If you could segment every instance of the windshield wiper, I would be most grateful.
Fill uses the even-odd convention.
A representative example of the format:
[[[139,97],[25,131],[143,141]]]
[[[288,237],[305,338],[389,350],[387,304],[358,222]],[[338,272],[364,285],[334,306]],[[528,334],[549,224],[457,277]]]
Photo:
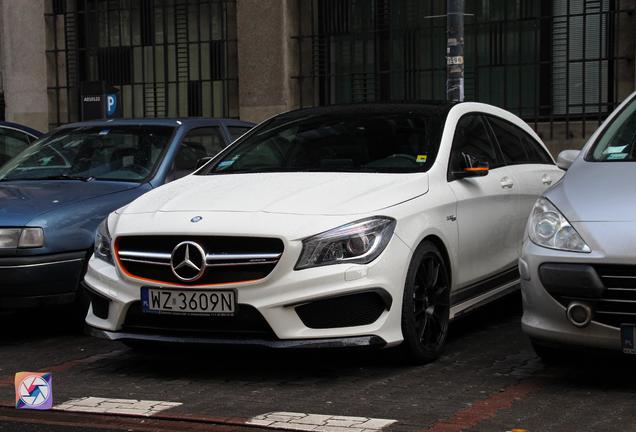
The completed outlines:
[[[60,174],[62,175],[57,175],[42,177],[31,179],[28,180],[76,180],[80,181],[87,182],[91,181],[95,179],[93,176],[85,177],[87,176],[78,176],[74,175]]]

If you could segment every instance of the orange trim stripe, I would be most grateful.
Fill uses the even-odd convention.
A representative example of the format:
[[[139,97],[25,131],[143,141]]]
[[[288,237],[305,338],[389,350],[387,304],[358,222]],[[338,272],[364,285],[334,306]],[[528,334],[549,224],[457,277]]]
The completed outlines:
[[[483,167],[477,167],[473,168],[465,168],[464,171],[473,172],[478,172],[489,171],[489,168]]]
[[[118,266],[122,273],[127,276],[133,279],[156,284],[161,285],[167,285],[190,288],[197,287],[213,287],[222,286],[243,284],[252,282],[256,282],[261,280],[265,278],[263,278],[252,280],[248,280],[215,284],[204,284],[188,285],[171,282],[157,280],[140,277],[133,274],[128,271],[121,262],[119,258],[119,250],[118,243],[119,239],[116,239],[114,245],[114,256]]]

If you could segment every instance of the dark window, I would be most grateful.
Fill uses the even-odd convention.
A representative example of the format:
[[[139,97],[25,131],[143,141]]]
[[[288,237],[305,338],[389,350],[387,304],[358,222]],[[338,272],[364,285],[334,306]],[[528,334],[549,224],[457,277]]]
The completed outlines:
[[[496,137],[504,157],[505,163],[509,165],[522,164],[552,164],[550,157],[542,147],[531,137],[526,132],[514,125],[504,120],[491,116],[487,116],[488,120]]]
[[[276,119],[261,127],[223,155],[211,169],[210,173],[256,172],[301,172],[306,171],[329,172],[372,172],[405,173],[427,171],[432,165],[438,150],[441,121],[438,117],[410,113],[381,112],[377,113],[339,113],[310,116],[302,120],[284,117]]]
[[[525,144],[528,151],[531,163],[542,164],[546,164],[555,165],[551,157],[543,147],[534,139],[529,135],[523,131],[519,130],[520,135],[521,133],[522,140]]]
[[[11,129],[4,128],[0,128],[0,166],[23,150],[31,143],[28,136],[22,132]]]
[[[233,141],[237,139],[251,129],[250,127],[228,126],[227,129],[231,139]]]
[[[487,162],[490,168],[493,169],[502,165],[495,146],[488,131],[481,115],[477,114],[469,114],[462,117],[458,123],[453,142],[450,164],[450,172],[458,172],[462,171],[467,156],[471,159],[480,162]]]
[[[142,182],[152,174],[162,159],[174,131],[172,127],[149,126],[106,126],[69,129],[63,129],[38,141],[14,158],[0,169],[0,181],[16,180],[62,179],[69,176],[104,180]]]
[[[206,157],[213,156],[220,152],[226,145],[221,132],[218,127],[207,127],[205,128],[199,128],[189,131],[182,141],[174,161],[172,174],[168,179],[174,180],[189,174],[195,170],[199,160]]]

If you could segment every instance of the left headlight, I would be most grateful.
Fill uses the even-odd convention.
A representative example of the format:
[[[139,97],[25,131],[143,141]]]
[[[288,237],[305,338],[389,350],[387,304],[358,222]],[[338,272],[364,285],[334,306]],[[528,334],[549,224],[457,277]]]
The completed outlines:
[[[353,222],[308,238],[303,241],[303,248],[299,259],[295,267],[296,270],[341,263],[351,263],[366,264],[378,257],[386,247],[392,236],[396,223],[395,219],[387,217],[379,216]]]
[[[0,249],[19,248],[29,248],[44,247],[44,234],[42,228],[5,228],[0,230]]]
[[[108,216],[98,227],[96,233],[94,247],[94,254],[96,258],[101,259],[109,263],[113,264],[113,258],[111,249],[111,245],[112,239],[108,227]]]
[[[528,228],[528,234],[531,241],[540,246],[558,250],[587,253],[592,252],[590,248],[570,223],[550,201],[544,198],[540,198],[535,204],[530,217]]]

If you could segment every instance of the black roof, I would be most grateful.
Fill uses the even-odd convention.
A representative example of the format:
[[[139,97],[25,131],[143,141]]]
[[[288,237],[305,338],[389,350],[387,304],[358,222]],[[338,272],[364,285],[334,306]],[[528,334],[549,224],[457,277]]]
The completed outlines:
[[[198,117],[186,117],[184,118],[150,118],[128,119],[90,120],[90,121],[78,122],[64,125],[59,128],[63,129],[67,128],[88,127],[121,126],[127,125],[142,126],[150,125],[159,126],[165,126],[176,127],[184,125],[190,127],[218,126],[222,124],[229,126],[246,126],[253,127],[254,123],[233,119],[221,119]]]
[[[417,113],[438,115],[444,118],[456,103],[443,101],[423,101],[421,102],[385,102],[340,104],[300,109],[287,112],[276,117],[277,119],[291,120],[304,117],[334,115],[391,114],[396,114]]]

